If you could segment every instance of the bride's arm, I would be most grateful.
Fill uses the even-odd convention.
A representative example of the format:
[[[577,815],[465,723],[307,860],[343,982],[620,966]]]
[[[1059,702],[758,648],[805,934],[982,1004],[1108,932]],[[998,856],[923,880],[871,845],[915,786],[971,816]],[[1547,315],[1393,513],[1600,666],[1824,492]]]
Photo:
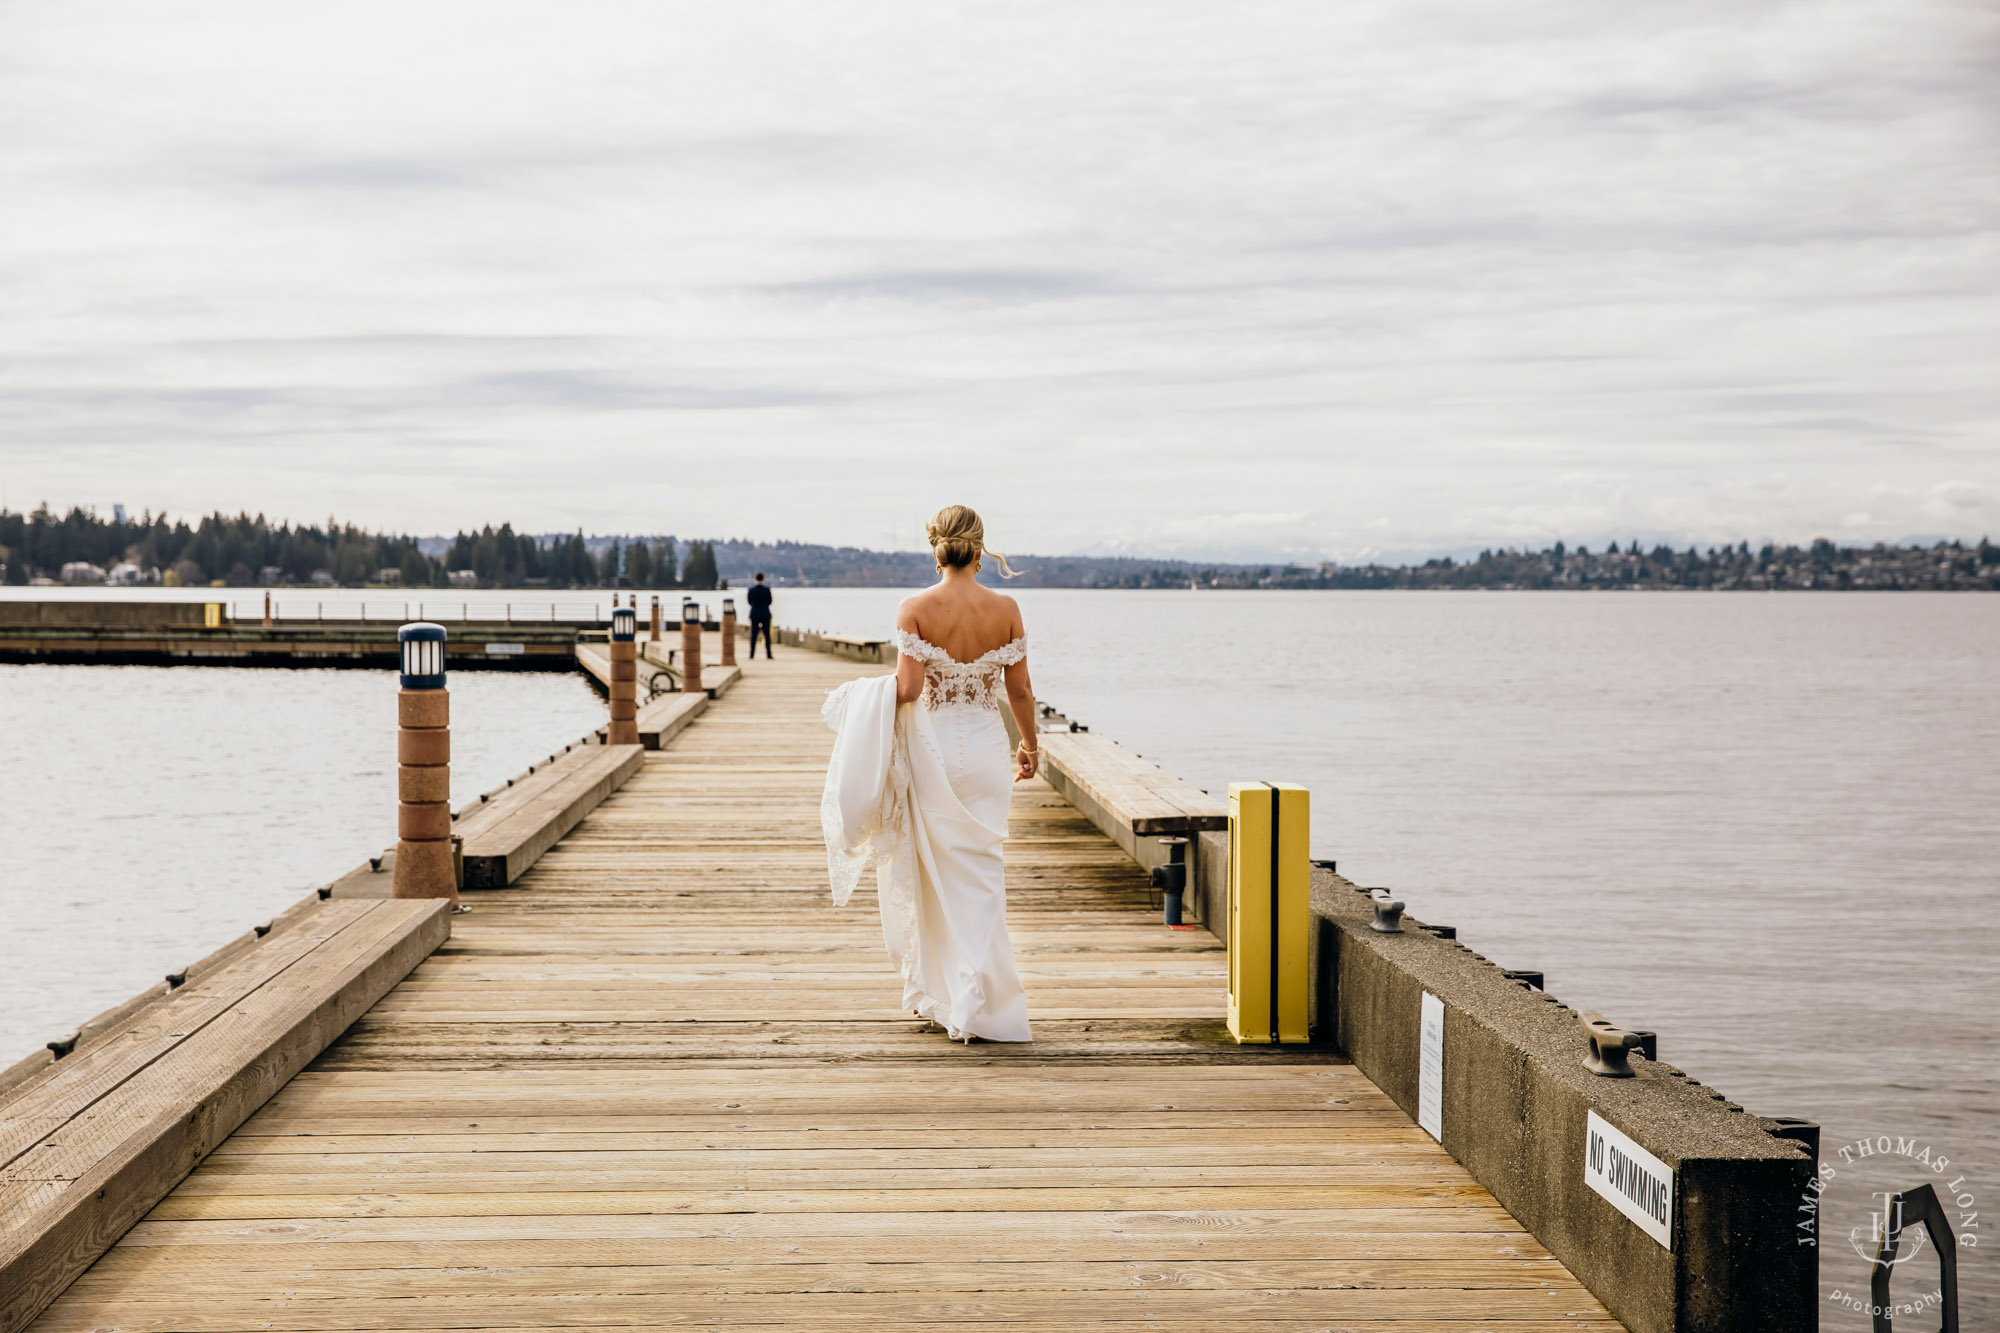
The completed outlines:
[[[899,705],[921,699],[924,685],[924,669],[921,661],[899,652],[897,662],[897,701]],[[906,603],[899,607],[896,622],[897,629],[921,636],[914,614]]]
[[[1006,666],[1002,675],[1010,706],[1022,739],[1020,747],[1016,753],[1016,781],[1034,777],[1039,769],[1039,737],[1035,709],[1035,700],[1027,662],[1024,654],[1021,659]],[[1025,629],[1017,608],[1011,628],[1013,638],[1025,637]]]
[[[1004,668],[1003,677],[1010,707],[1022,737],[1021,745],[1016,754],[1017,780],[1034,777],[1039,769],[1039,735],[1036,722],[1034,696],[1027,663],[1024,658]]]

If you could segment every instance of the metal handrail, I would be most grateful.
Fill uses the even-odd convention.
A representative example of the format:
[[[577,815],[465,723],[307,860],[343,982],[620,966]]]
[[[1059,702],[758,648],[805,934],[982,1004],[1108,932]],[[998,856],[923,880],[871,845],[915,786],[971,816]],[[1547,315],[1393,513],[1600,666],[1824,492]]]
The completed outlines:
[[[1891,1280],[1902,1233],[1912,1222],[1921,1222],[1938,1256],[1940,1276],[1941,1333],[1959,1333],[1955,1240],[1941,1201],[1929,1182],[1891,1197],[1886,1202],[1882,1244],[1870,1268],[1871,1302],[1874,1333],[1892,1333]]]
[[[596,604],[526,601],[492,602],[370,599],[362,600],[272,601],[271,612],[273,621],[406,623],[419,620],[459,623],[600,624],[608,614]],[[238,618],[261,616],[261,606],[237,612]]]

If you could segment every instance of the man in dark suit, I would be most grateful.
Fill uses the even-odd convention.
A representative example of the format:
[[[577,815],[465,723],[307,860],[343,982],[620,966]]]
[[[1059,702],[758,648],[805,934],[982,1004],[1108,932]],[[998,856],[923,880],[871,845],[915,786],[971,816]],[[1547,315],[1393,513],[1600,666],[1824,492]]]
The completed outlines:
[[[767,661],[771,656],[772,589],[765,584],[765,575],[760,572],[755,574],[753,585],[747,590],[746,599],[749,607],[750,637],[749,657],[754,660],[759,633],[762,633]]]

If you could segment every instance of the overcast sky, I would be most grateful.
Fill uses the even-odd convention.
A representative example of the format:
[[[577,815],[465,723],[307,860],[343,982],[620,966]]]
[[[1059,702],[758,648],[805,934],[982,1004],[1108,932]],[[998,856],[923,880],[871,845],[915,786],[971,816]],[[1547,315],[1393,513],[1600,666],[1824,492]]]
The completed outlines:
[[[518,526],[912,545],[924,516],[948,501],[980,507],[995,545],[1024,551],[1348,558],[1508,542],[2000,535],[2000,19],[1992,3],[1675,4],[957,3],[412,0],[305,5],[243,0],[0,2],[0,499],[341,518],[423,534],[509,518]]]

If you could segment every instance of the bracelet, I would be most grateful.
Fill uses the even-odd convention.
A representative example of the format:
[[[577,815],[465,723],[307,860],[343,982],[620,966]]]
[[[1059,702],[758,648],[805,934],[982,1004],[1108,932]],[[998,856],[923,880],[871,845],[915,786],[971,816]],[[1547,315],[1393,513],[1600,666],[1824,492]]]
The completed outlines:
[[[1039,754],[1039,746],[1029,746],[1024,739],[1020,744],[1018,748],[1022,751],[1029,754]]]

